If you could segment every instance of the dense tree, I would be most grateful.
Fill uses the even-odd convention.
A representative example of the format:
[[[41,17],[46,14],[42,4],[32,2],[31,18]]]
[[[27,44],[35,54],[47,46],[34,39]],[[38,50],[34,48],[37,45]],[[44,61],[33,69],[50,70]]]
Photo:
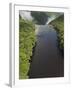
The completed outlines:
[[[49,24],[51,24],[55,27],[57,32],[58,42],[59,47],[63,52],[64,48],[64,15],[61,15],[61,16],[54,20]]]
[[[28,78],[28,72],[30,64],[29,62],[31,59],[32,54],[32,50],[35,45],[36,38],[35,33],[35,25],[30,21],[29,21],[22,19],[19,15],[19,78],[22,79]]]
[[[43,24],[42,25],[46,24],[46,23],[48,20],[48,14],[45,12],[32,11],[31,14],[34,19],[34,20],[36,24],[41,24],[39,25]]]

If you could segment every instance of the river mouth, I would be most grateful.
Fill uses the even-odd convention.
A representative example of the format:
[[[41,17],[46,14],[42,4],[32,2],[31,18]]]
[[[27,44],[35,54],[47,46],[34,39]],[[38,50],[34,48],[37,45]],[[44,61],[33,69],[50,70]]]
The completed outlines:
[[[32,58],[31,62],[32,60],[29,71],[28,75],[29,73],[29,78],[41,78],[56,77],[64,77],[64,57],[62,56],[60,51],[57,46],[57,34],[54,28],[50,25],[36,25],[36,31],[35,31],[37,39],[36,45],[34,49]]]

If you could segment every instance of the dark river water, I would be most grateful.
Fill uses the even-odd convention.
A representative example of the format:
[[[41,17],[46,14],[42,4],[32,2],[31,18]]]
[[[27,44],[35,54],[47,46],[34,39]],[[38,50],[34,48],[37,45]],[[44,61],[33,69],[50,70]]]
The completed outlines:
[[[56,32],[53,28],[52,26],[48,25],[37,25],[36,27],[36,31],[37,41],[36,46],[34,50],[33,56],[32,57],[32,61],[30,65],[29,76],[29,78],[40,78],[55,77],[63,77],[64,75],[64,59],[62,55],[57,46],[57,36]]]

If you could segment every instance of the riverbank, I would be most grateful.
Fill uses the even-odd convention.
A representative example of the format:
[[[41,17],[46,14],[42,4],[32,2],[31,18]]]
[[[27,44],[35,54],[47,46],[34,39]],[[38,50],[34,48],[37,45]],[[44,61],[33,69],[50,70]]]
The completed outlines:
[[[60,50],[64,52],[64,15],[61,15],[61,16],[57,18],[51,22],[49,24],[53,25],[56,30],[57,34],[58,41],[58,45],[60,49]]]
[[[19,79],[24,79],[28,78],[28,74],[30,63],[31,57],[33,53],[32,54],[32,50],[35,45],[36,40],[35,31],[35,25],[30,21],[25,20],[20,17],[19,18]]]

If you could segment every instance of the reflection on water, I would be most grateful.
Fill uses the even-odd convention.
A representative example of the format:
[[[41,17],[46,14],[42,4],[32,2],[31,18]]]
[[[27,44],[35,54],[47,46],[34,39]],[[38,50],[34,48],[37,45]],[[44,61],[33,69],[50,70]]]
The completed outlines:
[[[32,61],[30,67],[29,74],[29,78],[38,78],[53,77],[63,77],[64,75],[64,61],[63,57],[60,52],[58,48],[57,47],[57,37],[56,32],[53,28],[52,26],[44,25],[36,25],[36,31],[35,31],[37,38],[37,42],[34,52],[32,59]]]

